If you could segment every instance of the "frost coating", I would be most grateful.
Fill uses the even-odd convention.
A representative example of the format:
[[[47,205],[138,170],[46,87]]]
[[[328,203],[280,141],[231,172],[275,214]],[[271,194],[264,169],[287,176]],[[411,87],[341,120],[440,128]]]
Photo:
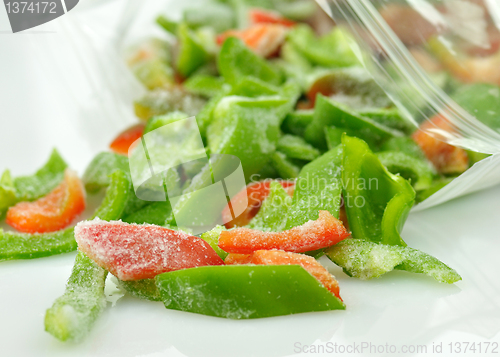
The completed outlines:
[[[386,245],[357,239],[346,239],[325,251],[326,255],[336,264],[342,267],[345,273],[351,276],[365,280],[378,277],[394,269],[405,270],[410,272],[426,274],[440,282],[453,283],[462,279],[456,271],[437,259],[423,252],[412,248]]]
[[[104,293],[104,289],[107,272],[98,266],[80,251],[76,257],[72,273],[68,281],[65,293],[54,302],[53,306],[46,311],[45,320],[45,330],[61,341],[71,340],[72,341],[79,341],[89,332],[94,322],[106,305],[106,299]]]
[[[216,265],[224,263],[211,247],[203,240],[185,233],[157,226],[145,224],[141,225],[129,224],[119,221],[108,222],[96,219],[80,222],[75,228],[75,237],[80,250],[84,252],[100,266],[106,269],[122,281],[152,278],[158,274],[168,271],[206,265]]]

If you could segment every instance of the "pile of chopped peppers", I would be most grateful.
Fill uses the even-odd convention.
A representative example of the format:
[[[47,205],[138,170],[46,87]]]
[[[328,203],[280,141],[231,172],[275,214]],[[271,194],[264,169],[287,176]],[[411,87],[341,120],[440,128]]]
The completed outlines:
[[[166,308],[231,319],[249,319],[307,312],[345,309],[350,303],[341,299],[341,287],[334,276],[317,260],[324,255],[352,278],[374,279],[395,269],[428,275],[439,282],[454,283],[462,279],[458,273],[436,258],[407,246],[400,233],[412,206],[431,195],[478,160],[467,152],[439,141],[412,126],[365,71],[349,44],[352,40],[343,29],[335,27],[320,36],[307,22],[317,11],[312,1],[262,1],[258,9],[245,0],[230,2],[212,0],[206,7],[186,9],[180,22],[161,15],[156,23],[169,34],[164,39],[152,38],[131,48],[125,61],[148,92],[133,104],[139,123],[117,136],[108,150],[96,155],[79,180],[55,149],[46,164],[32,176],[12,177],[7,169],[0,178],[0,215],[18,232],[0,230],[0,260],[31,259],[79,250],[64,294],[46,311],[45,330],[62,341],[83,339],[106,306],[104,291],[108,271],[122,290],[138,298],[163,302]],[[127,154],[133,142],[159,127],[195,115],[207,153],[234,155],[240,159],[248,186],[234,197],[248,202],[248,208],[234,219],[196,237],[177,228],[175,218],[187,206],[140,200],[134,192]],[[194,190],[204,167],[185,167],[171,177],[179,193]],[[91,218],[77,223],[85,205],[85,196],[105,192],[102,202]],[[432,126],[446,126],[441,117],[433,118]],[[219,215],[231,215],[228,206]],[[190,151],[190,144],[178,149]]]

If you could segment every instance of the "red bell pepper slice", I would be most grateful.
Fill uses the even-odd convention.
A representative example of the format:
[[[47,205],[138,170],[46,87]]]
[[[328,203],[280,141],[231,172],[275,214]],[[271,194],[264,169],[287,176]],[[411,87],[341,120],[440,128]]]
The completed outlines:
[[[350,234],[338,219],[333,216],[327,211],[320,210],[318,219],[314,221],[309,221],[300,226],[294,227],[289,230],[281,232],[264,232],[243,227],[221,232],[218,244],[220,248],[229,253],[248,254],[252,253],[258,250],[267,250],[276,249],[291,252],[305,252],[328,247],[333,245],[348,237]]]
[[[240,39],[251,49],[257,54],[265,58],[270,57],[277,53],[284,42],[288,31],[287,27],[278,24],[260,23],[243,30],[229,30],[221,34],[217,38],[217,43],[221,46],[228,37],[236,37]]]
[[[452,130],[451,125],[447,122],[446,118],[440,115],[436,115],[429,121],[424,123],[420,126],[420,130],[416,131],[412,136],[413,140],[418,144],[427,157],[433,164],[438,172],[445,174],[456,174],[461,173],[468,169],[469,163],[469,159],[467,153],[464,149],[459,148],[439,140],[427,134],[425,130],[436,128],[448,131]]]
[[[232,217],[229,205],[225,207],[222,213],[222,218],[225,223],[226,228],[231,228],[238,225],[239,227],[247,225],[250,221],[258,212],[262,204],[262,203],[269,194],[271,180],[267,180],[249,184],[248,186],[233,197],[231,201],[234,205],[238,206],[238,203],[244,202],[245,199],[248,199],[248,204],[246,210],[232,221],[230,221]],[[294,191],[295,182],[291,181],[287,181],[279,180],[280,183],[290,196],[292,196]]]
[[[329,273],[327,269],[322,266],[318,261],[312,257],[307,255],[282,251],[280,250],[259,250],[251,254],[246,255],[242,254],[230,254],[227,256],[225,261],[226,265],[240,265],[244,264],[267,265],[300,265],[320,282],[331,292],[340,299],[342,300],[339,293],[339,286],[337,281],[334,276]]]
[[[284,17],[277,12],[266,10],[256,8],[249,11],[250,21],[253,24],[262,24],[260,23],[277,24],[282,25],[288,27],[293,27],[297,23]]]
[[[130,224],[119,221],[106,221],[94,220],[80,222],[75,228],[75,238],[78,244],[78,248],[99,265],[123,281],[147,279],[152,278],[161,273],[200,266],[215,265],[223,265],[224,263],[210,245],[202,239],[185,233],[158,226]]]
[[[63,181],[52,191],[45,196],[33,202],[21,202],[10,208],[7,213],[6,219],[6,223],[19,231],[29,233],[44,233],[57,231],[65,228],[70,225],[75,218],[85,209],[85,191],[82,183],[75,172],[66,169]]]
[[[139,123],[127,129],[118,135],[113,141],[110,145],[110,148],[113,152],[124,155],[128,155],[129,148],[134,142],[142,136],[145,127],[145,123]]]

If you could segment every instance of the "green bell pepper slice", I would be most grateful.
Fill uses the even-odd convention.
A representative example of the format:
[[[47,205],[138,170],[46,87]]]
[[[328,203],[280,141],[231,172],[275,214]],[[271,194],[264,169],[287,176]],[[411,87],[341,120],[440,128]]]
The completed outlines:
[[[401,152],[419,159],[427,160],[424,153],[415,141],[408,137],[395,137],[386,141],[381,147],[381,151],[392,151]]]
[[[127,157],[119,154],[108,152],[101,152],[95,156],[87,167],[82,177],[82,180],[85,186],[86,192],[94,193],[108,186],[111,182],[111,174],[117,170],[121,170],[125,172],[129,172],[129,162]]]
[[[67,228],[67,229],[55,232],[38,234],[32,234],[5,232],[0,229],[0,261],[4,260],[31,259],[60,254],[73,251],[77,249],[77,245],[74,236],[73,228]],[[96,211],[94,216],[106,221],[120,219],[128,201],[130,190],[130,182],[127,175],[123,171],[117,170],[111,176],[111,182],[106,192],[106,194],[100,206]]]
[[[401,230],[411,208],[415,201],[415,192],[410,183],[402,177],[391,174],[382,164],[375,154],[371,152],[367,144],[361,139],[345,135],[342,140],[343,144],[343,166],[342,179],[345,208],[349,224],[353,237],[386,244],[406,246],[400,235]]]
[[[218,59],[218,66],[219,72],[229,84],[234,85],[238,83],[244,76],[252,76],[275,85],[281,84],[282,80],[281,74],[271,66],[269,62],[254,53],[240,40],[234,37],[228,37],[222,46]]]
[[[290,102],[285,97],[279,96],[252,98],[233,96],[229,96],[222,99],[213,112],[213,120],[207,131],[208,146],[211,153],[234,155],[240,159],[247,180],[254,174],[260,171],[270,159],[275,150],[279,137],[280,132],[279,128],[290,106]]]
[[[292,203],[292,199],[288,194],[280,183],[273,180],[270,184],[270,189],[269,194],[263,203],[255,217],[251,220],[247,226],[249,228],[264,231],[279,232],[285,229],[287,221],[288,213]]]
[[[345,309],[345,305],[312,276],[301,267],[296,265],[258,266],[232,265],[234,266],[206,266],[175,271],[157,275],[155,279],[163,301],[166,308],[212,316],[236,319],[247,319],[277,316],[306,312]]]
[[[177,26],[177,35],[180,43],[178,58],[177,56],[176,66],[179,73],[186,78],[190,76],[190,75],[204,64],[208,62],[211,57],[205,48],[200,37],[196,33],[189,29],[189,26],[183,22]]]
[[[205,74],[194,74],[186,80],[183,84],[184,89],[193,94],[202,96],[207,98],[211,98],[215,96],[221,92],[226,84],[223,78]]]
[[[143,134],[144,135],[161,127],[179,120],[184,119],[189,117],[189,115],[180,111],[174,111],[169,113],[162,115],[152,117],[148,120],[144,129]]]
[[[320,156],[320,152],[315,148],[304,140],[302,137],[288,134],[284,134],[279,140],[277,145],[277,149],[285,154],[289,158],[290,158],[308,161],[312,161]]]
[[[105,283],[107,272],[90,259],[80,252],[76,256],[72,272],[67,284],[65,293],[55,301],[51,308],[47,309],[45,316],[45,330],[61,341],[81,341],[88,333],[98,317],[107,304],[104,292]]]
[[[175,36],[177,33],[179,24],[175,21],[173,21],[162,15],[161,15],[156,18],[156,23],[161,26],[164,30]]]
[[[356,136],[366,141],[371,146],[375,147],[380,145],[385,141],[392,137],[403,136],[401,132],[391,129],[368,118],[360,115],[341,103],[335,102],[319,93],[317,96],[313,120],[306,129],[304,135],[305,139],[310,143],[322,149],[327,149],[327,144],[324,131],[326,127],[333,126],[340,129],[345,129],[351,133],[356,133]]]
[[[282,128],[283,131],[297,136],[303,137],[306,129],[308,125],[312,122],[314,113],[314,109],[308,109],[304,110],[299,110],[289,113],[286,117],[283,123]]]
[[[16,204],[17,202],[17,198],[15,188],[12,177],[9,170],[6,170],[0,178],[0,219],[4,215],[8,208]]]
[[[433,180],[437,173],[431,163],[426,160],[419,159],[402,152],[388,151],[377,153],[377,156],[383,165],[393,174],[399,174],[406,179],[409,180],[416,191],[422,191],[432,186]]]
[[[211,2],[203,6],[195,6],[186,8],[183,13],[183,20],[189,27],[195,29],[203,27],[209,27],[218,33],[228,30],[235,27],[235,15],[233,9],[228,5],[218,2]]]
[[[284,179],[294,179],[298,176],[300,171],[300,167],[296,165],[296,164],[289,160],[285,154],[279,151],[275,151],[271,156],[271,160],[270,162],[277,171],[280,177]]]
[[[440,282],[444,282],[450,284],[461,280],[460,276],[456,271],[432,256],[418,250],[408,247],[402,247],[375,243],[359,239],[346,239],[331,247],[325,250],[325,254],[336,264],[343,268],[344,272],[350,276],[365,280],[378,277],[395,269],[408,271],[414,273],[418,273],[425,274]]]
[[[401,112],[396,108],[377,108],[375,109],[370,109],[360,110],[359,114],[381,124],[385,126],[402,132],[407,135],[411,135],[416,129],[416,128],[411,122],[401,115]]]
[[[359,62],[355,54],[350,47],[353,41],[347,33],[343,29],[336,27],[329,33],[318,39],[309,25],[296,25],[288,35],[288,41],[309,60],[312,64],[327,67],[345,67],[358,64]]]
[[[12,178],[8,170],[3,173],[0,179],[0,217],[3,216],[9,207],[21,201],[33,201],[51,192],[63,180],[64,172],[67,167],[66,163],[59,154],[55,148],[51,153],[47,163],[34,174],[30,176],[23,176]]]
[[[343,158],[342,145],[336,148],[329,151],[303,167],[297,179],[294,192],[292,205],[289,212],[286,229],[301,225],[310,220],[316,220],[319,216],[319,210],[328,210],[334,217],[339,218],[339,213],[341,202],[342,182],[342,156]]]
[[[166,220],[170,215],[172,211],[171,205],[169,201],[164,202],[154,202],[124,217],[123,221],[128,223],[145,224],[143,223],[158,225],[164,225]]]
[[[234,95],[255,98],[253,97],[278,95],[281,92],[279,87],[255,77],[251,76],[245,76],[238,81],[233,87],[229,95]]]

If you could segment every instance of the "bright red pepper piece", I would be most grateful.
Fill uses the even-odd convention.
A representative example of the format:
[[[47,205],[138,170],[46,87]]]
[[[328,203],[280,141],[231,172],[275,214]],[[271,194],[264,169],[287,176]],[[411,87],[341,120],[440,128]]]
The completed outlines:
[[[221,34],[217,38],[217,43],[221,46],[228,37],[236,37],[240,39],[251,49],[257,54],[263,57],[271,57],[278,51],[285,40],[288,31],[287,27],[279,24],[259,23],[252,26],[244,30],[229,30]]]
[[[57,231],[68,227],[72,222],[85,208],[85,191],[83,185],[75,172],[66,168],[64,179],[55,189],[45,196],[33,202],[21,202],[10,208],[7,213],[6,219],[6,223],[21,232],[30,233],[44,233]]]
[[[288,27],[293,27],[297,23],[284,17],[277,12],[272,11],[268,10],[258,9],[257,8],[249,11],[250,21],[253,24],[262,24],[260,23],[277,24],[282,25]]]
[[[243,202],[246,196],[248,200],[248,205],[246,210],[232,221],[230,221],[232,217],[230,207],[226,206],[222,212],[222,217],[223,221],[228,223],[225,224],[226,228],[231,228],[235,226],[241,227],[247,225],[250,221],[258,212],[262,203],[269,194],[271,181],[268,180],[249,184],[248,186],[233,197],[231,201],[238,207],[238,202]],[[279,181],[280,183],[290,196],[292,196],[294,191],[295,183],[291,181]]]
[[[446,174],[455,174],[464,172],[469,167],[469,159],[466,151],[439,140],[427,134],[425,130],[436,128],[448,131],[452,130],[450,125],[442,115],[436,115],[429,121],[424,123],[420,126],[420,130],[416,131],[412,136],[413,140],[418,144],[427,157],[433,164],[438,172]]]
[[[266,250],[277,249],[292,252],[305,252],[319,249],[331,246],[348,237],[350,234],[345,228],[340,221],[333,216],[327,211],[319,211],[319,218],[314,221],[309,221],[300,226],[294,227],[289,230],[281,232],[264,232],[243,227],[221,232],[218,244],[220,248],[229,253],[248,254],[252,253],[258,250]]]
[[[124,155],[128,155],[129,148],[134,142],[142,136],[144,130],[145,124],[143,123],[139,123],[127,129],[118,135],[113,141],[110,145],[110,148],[113,152]]]
[[[200,266],[213,265],[221,265],[225,264],[208,243],[200,238],[185,233],[172,230],[160,226],[129,224],[119,221],[113,221],[109,222],[97,220],[80,222],[75,228],[75,236],[79,250],[83,252],[100,266],[110,272],[121,280],[138,280],[152,278],[161,273]]]

